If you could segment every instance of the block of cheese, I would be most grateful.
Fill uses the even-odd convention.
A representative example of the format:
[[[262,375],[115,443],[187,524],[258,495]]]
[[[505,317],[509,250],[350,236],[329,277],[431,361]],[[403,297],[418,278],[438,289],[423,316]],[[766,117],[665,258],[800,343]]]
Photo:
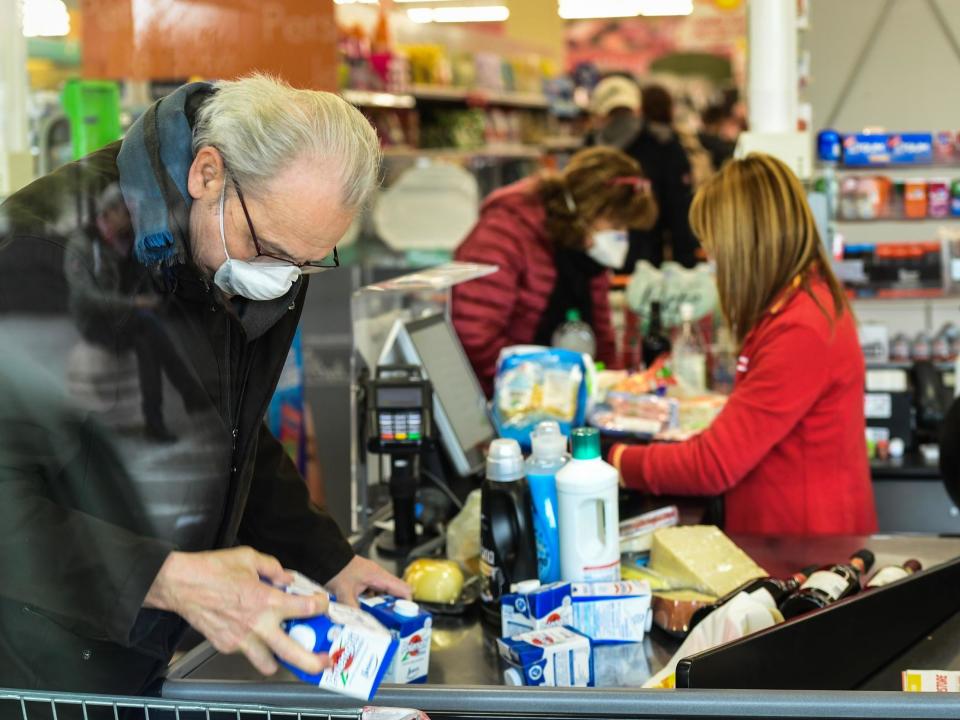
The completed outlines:
[[[759,566],[715,526],[680,526],[661,529],[654,533],[649,566],[655,571],[679,581],[686,587],[691,587],[716,596],[722,596],[751,579],[768,575]]]

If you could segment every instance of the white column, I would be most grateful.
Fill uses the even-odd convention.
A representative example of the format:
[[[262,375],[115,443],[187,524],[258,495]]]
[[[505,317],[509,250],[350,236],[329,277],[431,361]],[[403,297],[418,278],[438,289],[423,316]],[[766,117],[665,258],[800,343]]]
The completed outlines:
[[[750,130],[756,133],[776,133],[795,132],[797,127],[798,82],[797,73],[797,27],[796,0],[750,0],[748,8],[748,95],[747,99]]]
[[[33,175],[33,162],[28,142],[28,124],[27,111],[28,79],[26,67],[26,41],[22,33],[22,0],[0,0],[0,18],[4,18],[0,26],[0,200],[29,182]]]

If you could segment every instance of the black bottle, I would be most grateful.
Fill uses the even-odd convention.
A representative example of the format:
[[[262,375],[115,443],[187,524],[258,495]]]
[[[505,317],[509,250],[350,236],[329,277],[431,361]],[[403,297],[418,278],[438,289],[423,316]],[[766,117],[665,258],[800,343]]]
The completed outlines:
[[[755,578],[744,583],[732,591],[721,597],[714,603],[698,608],[691,617],[689,626],[691,630],[700,622],[716,609],[720,608],[742,592],[751,593],[760,589],[766,589],[773,599],[774,603],[778,606],[787,598],[798,590],[806,580],[809,573],[816,569],[815,567],[797,573],[786,579],[767,577]]]
[[[538,579],[538,568],[530,499],[524,471],[524,461],[518,442],[502,439],[493,441],[488,452],[486,477],[481,489],[481,556],[480,560],[481,594],[485,619],[499,624],[500,600],[502,595],[508,593],[512,584],[525,580]]]
[[[812,573],[798,591],[787,599],[780,608],[784,617],[788,619],[810,611],[823,608],[839,600],[859,592],[861,588],[861,577],[869,571],[874,562],[874,554],[865,548],[852,555],[848,563],[824,566]]]
[[[671,342],[663,331],[661,313],[661,304],[653,301],[650,306],[650,315],[648,327],[642,341],[642,359],[645,366],[649,368],[661,355],[671,353]]]

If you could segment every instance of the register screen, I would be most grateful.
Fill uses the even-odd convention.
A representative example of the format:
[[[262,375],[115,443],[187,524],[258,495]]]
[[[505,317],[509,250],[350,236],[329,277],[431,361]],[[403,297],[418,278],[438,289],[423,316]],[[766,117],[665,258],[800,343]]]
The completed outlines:
[[[425,323],[415,323],[408,327],[409,334],[433,387],[434,392],[452,426],[460,447],[467,451],[491,440],[495,434],[485,408],[485,400],[476,378],[452,330],[441,314]]]

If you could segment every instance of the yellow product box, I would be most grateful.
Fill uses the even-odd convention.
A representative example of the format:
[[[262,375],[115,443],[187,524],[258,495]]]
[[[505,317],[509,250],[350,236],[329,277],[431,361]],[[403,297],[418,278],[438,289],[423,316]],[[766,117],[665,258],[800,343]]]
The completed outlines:
[[[960,671],[932,670],[907,670],[902,673],[902,689],[907,692],[960,692]]]

